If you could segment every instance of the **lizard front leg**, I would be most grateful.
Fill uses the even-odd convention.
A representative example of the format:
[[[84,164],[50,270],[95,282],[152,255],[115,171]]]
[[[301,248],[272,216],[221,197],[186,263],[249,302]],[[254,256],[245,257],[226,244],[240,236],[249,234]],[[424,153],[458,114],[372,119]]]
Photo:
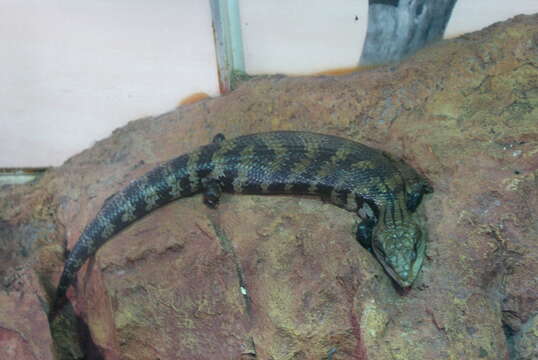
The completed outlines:
[[[209,207],[215,209],[218,204],[222,192],[221,187],[217,180],[209,178],[202,179],[203,195],[203,202]]]
[[[356,234],[356,238],[361,245],[366,249],[372,252],[372,238],[373,230],[377,223],[377,218],[373,209],[367,202],[363,202],[357,211],[357,213],[361,220],[358,225]]]

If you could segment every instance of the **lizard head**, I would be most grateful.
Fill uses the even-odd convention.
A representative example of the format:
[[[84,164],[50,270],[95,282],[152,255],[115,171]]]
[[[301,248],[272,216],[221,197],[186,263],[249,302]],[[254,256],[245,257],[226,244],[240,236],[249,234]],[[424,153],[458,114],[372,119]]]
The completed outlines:
[[[382,265],[384,269],[395,282],[403,289],[410,287],[420,271],[425,255],[426,242],[425,235],[420,228],[413,220],[410,219],[403,223],[381,226],[377,226],[372,237],[372,249],[377,259]]]

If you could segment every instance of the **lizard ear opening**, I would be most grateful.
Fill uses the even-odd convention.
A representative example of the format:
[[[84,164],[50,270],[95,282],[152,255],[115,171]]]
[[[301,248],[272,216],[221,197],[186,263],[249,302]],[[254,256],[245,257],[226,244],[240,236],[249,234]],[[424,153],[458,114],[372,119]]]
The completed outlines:
[[[407,193],[406,206],[409,211],[413,212],[417,209],[421,202],[424,194],[432,193],[433,189],[430,184],[421,182],[414,184],[405,192]]]

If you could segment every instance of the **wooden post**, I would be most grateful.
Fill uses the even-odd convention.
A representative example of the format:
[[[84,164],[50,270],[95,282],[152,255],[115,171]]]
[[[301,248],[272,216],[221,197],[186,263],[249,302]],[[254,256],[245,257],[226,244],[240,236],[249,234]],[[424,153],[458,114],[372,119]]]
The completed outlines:
[[[396,62],[424,47],[442,38],[447,24],[450,18],[456,0],[369,0],[368,21],[367,33],[359,65],[371,65]]]
[[[218,66],[219,86],[221,94],[227,93],[233,89],[235,81],[238,77],[245,75],[245,70],[241,30],[239,6],[238,0],[210,0],[215,46]]]

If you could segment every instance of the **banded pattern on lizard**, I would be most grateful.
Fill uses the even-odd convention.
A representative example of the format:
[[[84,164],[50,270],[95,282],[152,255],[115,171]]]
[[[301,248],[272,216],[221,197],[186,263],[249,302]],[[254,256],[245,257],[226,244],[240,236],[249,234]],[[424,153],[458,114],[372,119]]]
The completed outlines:
[[[334,136],[294,131],[277,131],[243,136],[227,140],[220,134],[215,137],[212,143],[201,147],[190,153],[179,156],[153,169],[106,200],[102,208],[84,230],[67,259],[57,290],[53,313],[60,308],[65,299],[66,293],[81,266],[107,241],[131,223],[171,201],[203,192],[205,203],[212,208],[216,206],[222,192],[250,194],[301,194],[318,195],[335,205],[357,213],[361,219],[356,236],[359,242],[373,253],[390,277],[402,288],[408,288],[416,278],[424,260],[426,239],[413,214],[420,203],[424,194],[433,191],[428,182],[413,169],[401,161],[393,159],[385,153],[362,144]]]

